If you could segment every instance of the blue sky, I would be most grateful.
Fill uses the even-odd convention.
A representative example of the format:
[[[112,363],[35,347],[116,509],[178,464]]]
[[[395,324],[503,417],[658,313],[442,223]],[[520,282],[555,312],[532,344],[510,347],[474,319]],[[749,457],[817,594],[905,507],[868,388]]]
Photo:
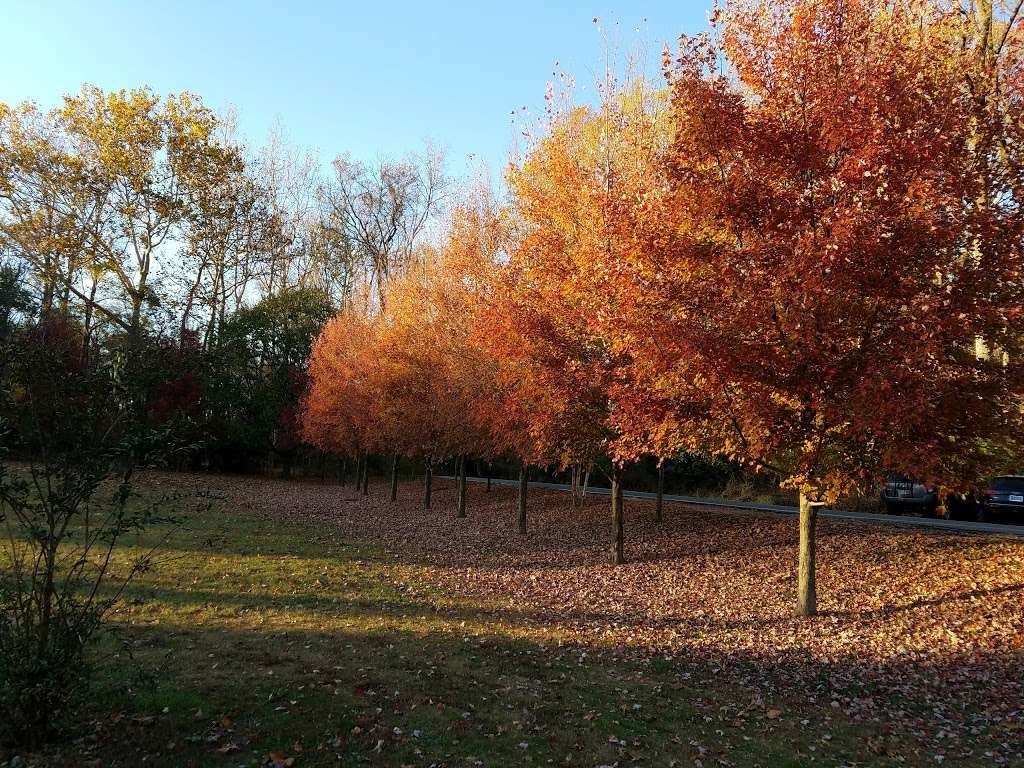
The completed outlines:
[[[646,40],[656,67],[662,43],[705,27],[710,0],[657,0],[645,4],[541,1],[458,3],[428,2],[148,2],[0,0],[0,15],[6,31],[0,51],[0,101],[15,103],[31,98],[47,108],[86,81],[107,89],[148,85],[159,93],[191,89],[217,110],[234,105],[243,137],[259,144],[279,119],[291,143],[316,149],[325,161],[345,150],[365,159],[419,149],[426,138],[446,146],[453,171],[461,171],[471,153],[499,172],[512,141],[511,112],[524,106],[538,114],[556,63],[576,77],[578,98],[588,98],[605,53],[602,35],[591,20],[596,16],[614,47],[630,51]]]

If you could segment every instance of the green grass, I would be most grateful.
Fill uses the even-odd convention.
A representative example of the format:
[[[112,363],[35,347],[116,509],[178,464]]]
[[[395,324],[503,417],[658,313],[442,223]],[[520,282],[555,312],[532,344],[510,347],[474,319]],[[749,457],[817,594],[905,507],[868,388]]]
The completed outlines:
[[[425,567],[406,555],[342,540],[335,531],[272,519],[230,506],[194,517],[178,530],[154,529],[119,546],[121,563],[169,532],[157,566],[128,586],[114,623],[123,646],[108,637],[95,652],[109,658],[74,741],[31,758],[40,764],[116,766],[230,766],[267,764],[267,756],[294,758],[296,766],[337,765],[663,765],[799,766],[829,764],[897,764],[899,760],[865,752],[869,732],[835,717],[829,735],[803,728],[791,702],[784,717],[766,716],[765,709],[746,711],[752,692],[691,681],[680,661],[625,659],[608,649],[581,648],[553,629],[537,625],[507,606],[478,603],[434,591],[425,583]]]

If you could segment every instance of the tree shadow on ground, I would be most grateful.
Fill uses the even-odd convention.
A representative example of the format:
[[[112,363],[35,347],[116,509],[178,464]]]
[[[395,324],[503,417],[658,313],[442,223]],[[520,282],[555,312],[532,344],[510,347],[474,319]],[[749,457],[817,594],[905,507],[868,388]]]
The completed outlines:
[[[933,765],[936,748],[956,765],[986,764],[986,750],[1009,761],[1020,759],[1021,742],[1005,728],[1011,724],[1009,697],[1021,689],[991,675],[984,696],[958,694],[955,703],[939,680],[949,680],[948,666],[904,660],[865,665],[853,659],[813,660],[794,654],[713,654],[694,652],[672,658],[635,658],[618,650],[511,637],[462,627],[477,617],[472,611],[455,610],[440,630],[416,633],[385,623],[373,628],[336,628],[326,631],[279,625],[267,630],[164,623],[124,627],[140,659],[172,651],[174,661],[157,687],[101,704],[126,716],[103,718],[94,737],[62,752],[66,760],[96,760],[105,765],[232,765],[279,748],[292,755],[300,744],[303,765],[342,764],[397,765],[455,764],[480,755],[488,765],[522,765],[527,754],[535,764],[567,757],[581,764],[660,763],[683,756],[701,756],[735,765],[840,765]],[[991,659],[975,659],[970,669],[993,668]],[[393,605],[378,609],[380,619],[393,619]],[[905,695],[909,680],[914,680],[917,699]],[[935,742],[939,727],[949,733]]]
[[[562,699],[538,659],[554,654],[599,695],[596,700],[579,687],[571,694],[594,708],[634,673],[655,678],[664,689],[690,691],[694,700],[711,701],[709,733],[676,732],[682,743],[732,728],[738,712],[759,696],[758,712],[775,708],[798,717],[830,732],[839,723],[861,734],[836,763],[884,762],[884,755],[856,751],[879,732],[913,747],[900,753],[911,764],[929,764],[938,753],[967,765],[986,750],[1011,762],[1021,757],[1021,731],[1014,726],[1024,694],[1024,647],[935,643],[938,608],[970,604],[965,622],[989,621],[988,603],[1001,602],[992,620],[1007,623],[1006,607],[1024,588],[1020,580],[988,588],[968,588],[968,578],[935,584],[926,595],[903,595],[897,582],[880,600],[866,601],[872,587],[867,564],[885,564],[898,583],[902,565],[929,553],[940,561],[954,552],[990,556],[990,549],[1010,546],[977,537],[948,537],[824,520],[819,543],[823,582],[834,596],[814,621],[792,618],[780,584],[789,584],[796,533],[794,520],[679,509],[660,526],[645,516],[631,527],[628,544],[633,560],[621,569],[603,564],[603,499],[567,516],[565,494],[538,495],[531,536],[523,539],[510,530],[512,492],[475,501],[469,520],[429,513],[401,516],[384,501],[328,491],[314,498],[278,499],[272,496],[241,517],[224,514],[220,528],[206,520],[173,546],[223,559],[224,577],[254,578],[247,568],[268,569],[285,559],[308,574],[285,590],[238,590],[226,579],[222,586],[130,584],[125,596],[145,622],[149,603],[170,608],[159,626],[131,626],[142,649],[177,647],[185,656],[174,685],[228,702],[228,690],[257,706],[245,685],[238,691],[226,669],[263,689],[271,683],[249,673],[271,672],[311,646],[322,648],[308,666],[352,684],[385,669],[399,690],[418,687],[423,676],[439,691],[451,682],[464,701],[522,676],[519,663],[537,671],[527,689],[562,703],[549,714],[553,723],[577,719],[576,700]],[[720,575],[713,594],[683,594],[678,602],[624,583],[640,573],[653,593],[706,567]],[[346,568],[369,564],[389,586],[383,593],[364,581],[313,589],[309,584],[323,564]],[[570,576],[581,586],[622,591],[603,604],[549,593]],[[719,610],[741,576],[751,581],[756,599],[729,613]],[[919,629],[930,631],[928,644],[887,647],[896,637]],[[576,753],[606,764],[631,757],[588,747]],[[645,740],[671,739],[658,717],[644,726]],[[536,575],[542,577],[533,592],[510,589]],[[493,591],[483,594],[466,577],[470,571]],[[248,543],[231,531],[238,523],[250,526]],[[756,740],[783,725],[762,722]],[[210,547],[200,543],[210,526],[218,530]],[[390,746],[386,722],[373,732]],[[536,703],[525,697],[507,719]],[[621,727],[606,721],[605,732],[621,736]],[[588,721],[581,721],[578,732],[594,737]],[[518,740],[503,764],[514,765]],[[267,670],[252,653],[274,660]],[[839,639],[827,645],[816,640],[829,634]],[[665,723],[689,722],[666,713]],[[288,539],[289,520],[300,533]],[[731,721],[714,711],[724,705]]]

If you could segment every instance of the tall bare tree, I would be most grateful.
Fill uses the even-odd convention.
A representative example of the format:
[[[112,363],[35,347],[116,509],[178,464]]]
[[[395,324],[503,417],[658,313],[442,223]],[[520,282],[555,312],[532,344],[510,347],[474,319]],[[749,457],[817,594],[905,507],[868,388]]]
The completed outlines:
[[[443,206],[449,182],[444,171],[444,153],[429,144],[424,153],[408,155],[398,160],[383,159],[371,165],[354,159],[348,154],[339,155],[333,163],[335,173],[331,183],[324,188],[323,196],[331,216],[332,226],[345,233],[362,263],[367,286],[381,306],[385,304],[387,284],[392,276],[414,261],[415,247]]]
[[[317,206],[317,190],[320,183],[320,169],[316,154],[310,151],[303,151],[287,142],[282,126],[278,124],[271,131],[267,143],[261,150],[254,164],[256,178],[269,194],[269,215],[275,238],[266,242],[265,268],[260,276],[260,288],[266,296],[299,283],[302,256],[305,251],[305,239],[309,223],[315,215]]]

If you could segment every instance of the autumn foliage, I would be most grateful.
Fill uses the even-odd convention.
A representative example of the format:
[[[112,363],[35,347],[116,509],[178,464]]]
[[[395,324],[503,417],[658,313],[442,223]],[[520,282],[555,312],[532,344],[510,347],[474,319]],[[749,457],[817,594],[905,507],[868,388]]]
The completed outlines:
[[[881,3],[793,3],[769,13],[733,13],[723,19],[722,49],[734,66],[738,83],[715,74],[716,49],[706,39],[687,42],[670,72],[675,134],[666,163],[677,230],[666,247],[641,248],[636,278],[647,296],[635,332],[656,340],[660,369],[675,380],[666,387],[682,410],[676,423],[685,435],[781,475],[786,484],[817,500],[832,502],[854,486],[875,480],[880,467],[893,467],[923,478],[951,481],[977,444],[973,438],[1006,420],[1014,364],[975,355],[976,339],[1019,360],[1006,311],[1020,303],[1019,260],[1019,210],[986,154],[973,147],[986,130],[963,83],[963,58],[951,54],[943,18],[926,34],[913,34],[917,17],[901,7],[884,16]]]
[[[489,413],[485,400],[493,394],[494,360],[468,343],[475,311],[493,267],[493,255],[501,242],[500,222],[490,220],[484,212],[465,209],[456,213],[451,236],[442,250],[426,249],[417,263],[387,285],[387,304],[374,310],[351,310],[336,317],[319,337],[310,359],[311,386],[305,402],[304,431],[306,439],[322,448],[352,454],[363,452],[398,453],[432,463],[460,454],[489,455],[495,451],[495,433],[483,417]]]
[[[961,491],[980,476],[987,448],[1019,427],[1022,283],[1020,33],[980,10],[969,15],[935,2],[890,3],[883,0],[736,2],[714,13],[711,33],[681,40],[678,52],[665,54],[666,89],[605,74],[598,104],[550,111],[545,133],[508,172],[508,200],[504,207],[482,198],[460,207],[442,244],[390,285],[386,308],[341,316],[324,332],[314,352],[305,422],[307,439],[336,450],[396,451],[412,456],[513,455],[523,462],[564,467],[610,458],[613,491],[624,463],[696,448],[731,457],[801,493],[800,611],[814,613],[814,510],[898,472]],[[622,561],[622,511],[613,492],[613,560]]]

